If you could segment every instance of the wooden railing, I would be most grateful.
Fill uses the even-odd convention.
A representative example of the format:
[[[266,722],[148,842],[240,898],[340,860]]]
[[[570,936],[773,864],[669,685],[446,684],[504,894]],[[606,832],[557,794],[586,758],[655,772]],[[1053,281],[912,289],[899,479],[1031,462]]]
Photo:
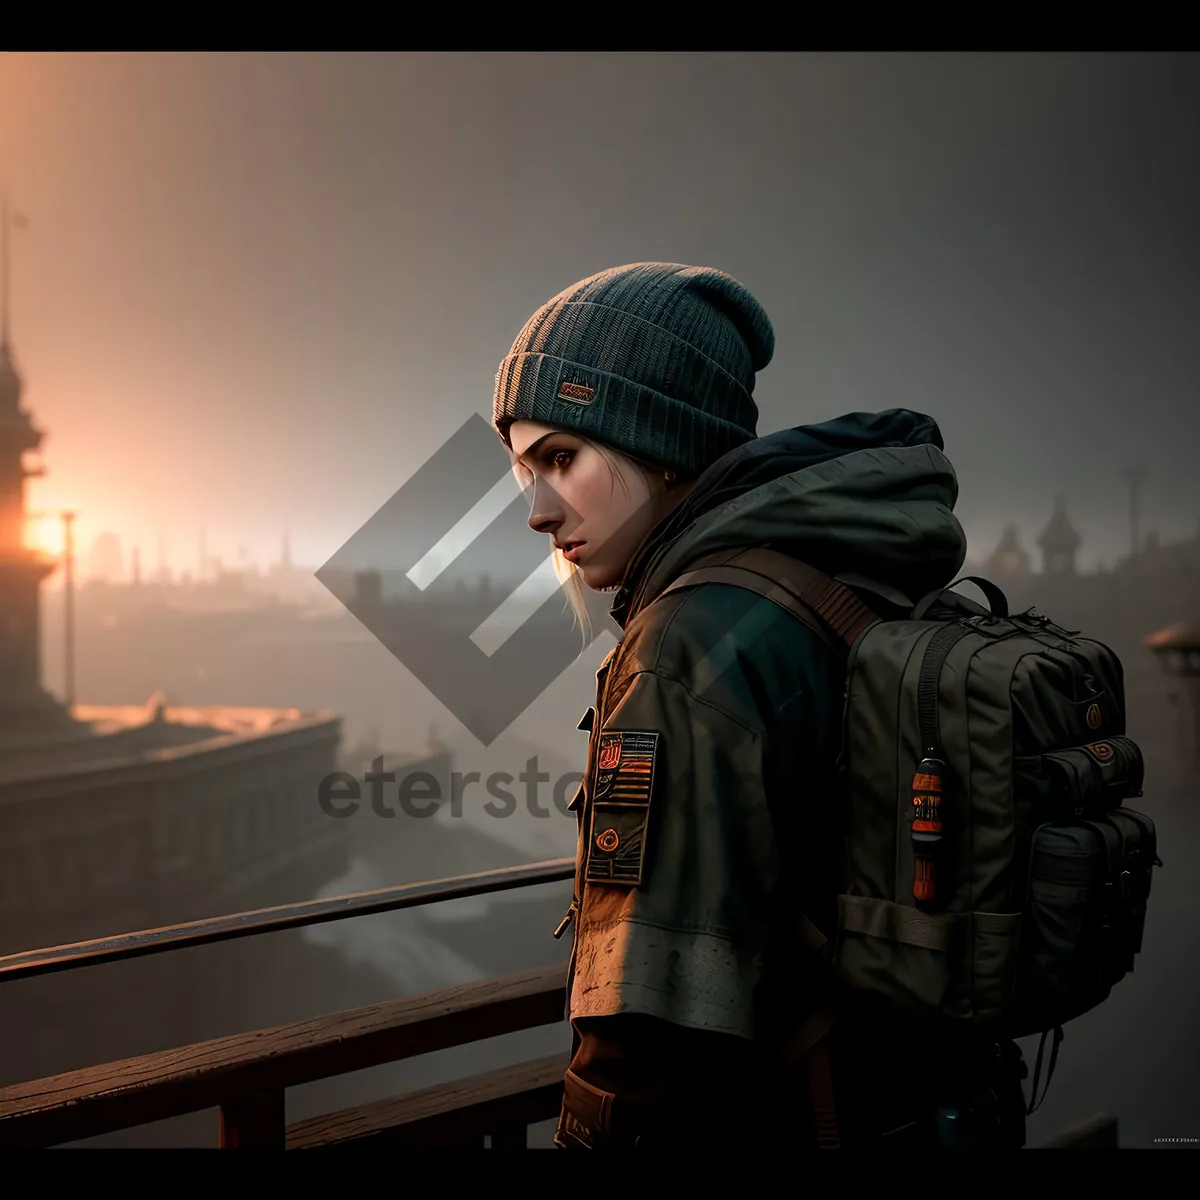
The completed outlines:
[[[554,966],[207,1042],[76,1071],[0,1090],[0,1147],[46,1147],[213,1108],[220,1109],[220,1145],[241,1148],[313,1148],[393,1142],[400,1145],[481,1145],[491,1135],[494,1147],[524,1146],[526,1126],[558,1115],[566,1063],[563,1056],[526,1064],[286,1126],[285,1090],[327,1078],[564,1020],[565,971]]]
[[[565,1020],[565,967],[555,965],[280,1026],[74,1071],[0,1089],[0,1148],[59,1145],[195,1112],[220,1109],[220,1146],[231,1148],[326,1148],[367,1145],[482,1147],[489,1137],[493,1148],[524,1148],[528,1126],[559,1115],[565,1055],[536,1061],[303,1121],[289,1128],[285,1116],[285,1091],[300,1085]],[[572,858],[252,912],[0,958],[0,983],[280,930],[570,879],[576,866]]]
[[[565,1020],[565,967],[556,965],[120,1061],[0,1089],[0,1148],[55,1146],[213,1108],[220,1111],[220,1145],[227,1148],[326,1149],[384,1145],[405,1148],[463,1147],[526,1148],[528,1126],[559,1116],[566,1053],[288,1124],[284,1113],[287,1088]],[[0,959],[0,982],[260,933],[571,878],[575,862],[566,860],[266,910]],[[1058,1136],[1042,1148],[1116,1149],[1118,1125],[1111,1117],[1098,1117]]]

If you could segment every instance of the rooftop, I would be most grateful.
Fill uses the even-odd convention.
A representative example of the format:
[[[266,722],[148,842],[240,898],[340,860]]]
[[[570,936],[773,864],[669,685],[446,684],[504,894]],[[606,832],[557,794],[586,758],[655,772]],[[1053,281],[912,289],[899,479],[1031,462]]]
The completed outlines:
[[[171,706],[160,693],[141,706],[76,705],[71,712],[78,727],[65,734],[20,740],[0,738],[0,784],[47,776],[70,774],[83,769],[164,761],[229,745],[249,738],[334,720],[333,712],[304,712],[295,708],[258,708],[223,706],[195,707]]]
[[[1200,649],[1200,622],[1192,621],[1183,621],[1158,631],[1145,639],[1145,645],[1154,650],[1173,649]]]

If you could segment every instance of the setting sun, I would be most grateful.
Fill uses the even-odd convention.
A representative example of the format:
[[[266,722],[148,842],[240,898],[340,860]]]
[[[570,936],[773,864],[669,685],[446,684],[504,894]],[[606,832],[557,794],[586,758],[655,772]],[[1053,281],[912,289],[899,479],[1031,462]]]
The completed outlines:
[[[28,547],[56,558],[62,557],[64,549],[64,533],[62,521],[56,516],[31,518],[26,526],[25,542]]]

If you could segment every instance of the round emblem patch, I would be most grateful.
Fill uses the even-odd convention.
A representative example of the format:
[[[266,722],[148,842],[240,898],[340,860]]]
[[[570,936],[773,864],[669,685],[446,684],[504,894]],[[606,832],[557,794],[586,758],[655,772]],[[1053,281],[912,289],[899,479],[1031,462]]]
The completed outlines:
[[[1112,758],[1114,752],[1112,747],[1109,743],[1103,742],[1089,744],[1086,748],[1099,760],[1106,761]]]
[[[1098,704],[1093,703],[1088,709],[1086,715],[1086,720],[1089,728],[1095,729],[1099,728],[1101,721],[1101,713]]]
[[[605,830],[597,836],[596,841],[597,848],[606,853],[611,853],[616,850],[619,844],[619,837],[615,829],[611,828]]]

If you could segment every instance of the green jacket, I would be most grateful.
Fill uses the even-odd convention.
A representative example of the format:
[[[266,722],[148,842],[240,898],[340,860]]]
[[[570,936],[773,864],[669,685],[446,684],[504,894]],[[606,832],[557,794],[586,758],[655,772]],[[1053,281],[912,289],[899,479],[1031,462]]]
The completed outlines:
[[[580,818],[574,946],[569,977],[569,1012],[578,1036],[559,1144],[604,1143],[596,1114],[643,1109],[633,1125],[664,1124],[663,1106],[715,1082],[707,1063],[725,1062],[748,1083],[788,1031],[805,983],[793,931],[798,910],[827,931],[835,902],[838,866],[834,774],[840,738],[842,661],[804,625],[769,600],[737,587],[714,583],[661,595],[697,559],[714,551],[770,544],[858,587],[879,607],[911,601],[953,581],[965,558],[965,536],[953,513],[958,484],[934,421],[917,413],[894,409],[771,434],[727,455],[704,474],[684,503],[653,530],[634,557],[612,609],[623,636],[599,671]],[[646,1081],[669,1076],[665,1092]],[[622,1092],[642,1098],[621,1105]]]

